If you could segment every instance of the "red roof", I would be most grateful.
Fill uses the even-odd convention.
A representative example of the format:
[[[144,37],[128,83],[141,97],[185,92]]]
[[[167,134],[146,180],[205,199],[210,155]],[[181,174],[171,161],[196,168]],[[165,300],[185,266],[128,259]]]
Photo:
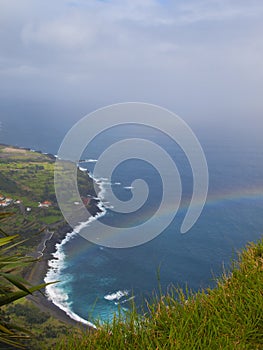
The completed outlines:
[[[83,197],[81,198],[84,205],[88,205],[89,204],[91,199],[89,198]]]

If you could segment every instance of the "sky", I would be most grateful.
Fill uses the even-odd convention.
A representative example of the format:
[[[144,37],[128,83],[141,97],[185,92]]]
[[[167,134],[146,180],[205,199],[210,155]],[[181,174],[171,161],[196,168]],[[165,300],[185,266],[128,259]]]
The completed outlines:
[[[152,103],[168,108],[182,117],[193,126],[218,124],[230,126],[241,125],[257,130],[263,126],[263,4],[261,0],[101,0],[0,0],[0,126],[3,140],[8,140],[11,127],[22,125],[25,130],[34,124],[42,132],[49,127],[66,130],[75,122],[94,109],[118,102],[137,101]],[[23,128],[17,128],[21,134],[27,135]]]

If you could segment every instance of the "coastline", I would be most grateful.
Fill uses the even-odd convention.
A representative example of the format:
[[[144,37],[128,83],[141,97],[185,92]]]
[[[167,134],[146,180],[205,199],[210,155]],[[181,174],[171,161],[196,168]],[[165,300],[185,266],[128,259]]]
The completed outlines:
[[[77,235],[82,228],[88,225],[93,221],[106,214],[106,210],[102,202],[103,198],[104,190],[102,183],[96,179],[85,169],[79,169],[86,173],[93,182],[93,183],[97,196],[89,194],[91,198],[89,210],[90,216],[86,222],[79,222],[72,230],[72,227],[66,223],[53,233],[45,243],[39,245],[40,249],[40,254],[44,254],[41,248],[44,248],[46,260],[45,261],[45,272],[42,277],[44,278],[44,283],[47,283],[60,280],[63,282],[63,276],[60,274],[61,268],[64,264],[65,256],[63,246],[76,235]],[[96,329],[96,326],[88,320],[81,317],[73,311],[67,301],[67,297],[64,292],[63,287],[61,289],[59,284],[52,284],[46,287],[45,291],[47,301],[52,304],[52,310],[53,306],[61,312],[75,324],[88,329]]]
[[[53,259],[53,254],[56,250],[56,244],[58,244],[65,238],[66,234],[73,231],[71,227],[67,223],[53,232],[46,230],[35,252],[34,257],[39,258],[40,256],[40,260],[32,266],[32,268],[26,273],[26,278],[30,283],[34,285],[43,283],[47,272],[49,268],[48,264],[49,260]],[[51,301],[45,293],[36,292],[32,295],[26,297],[35,304],[41,311],[49,313],[52,316],[61,321],[70,325],[76,326],[85,330],[94,330],[94,328],[81,322],[79,322],[71,318],[66,312],[62,310]]]
[[[23,277],[32,285],[37,285],[60,280],[63,281],[63,276],[48,276],[50,272],[57,270],[52,266],[52,262],[56,262],[60,263],[60,257],[55,256],[59,249],[63,249],[63,245],[68,237],[72,237],[78,233],[78,228],[92,221],[105,214],[105,209],[102,202],[103,185],[93,177],[86,168],[81,168],[78,164],[78,170],[87,174],[87,182],[92,182],[94,188],[86,187],[86,182],[83,181],[81,189],[83,198],[89,197],[88,206],[88,210],[90,214],[90,219],[86,222],[81,224],[74,229],[63,220],[47,225],[47,228],[39,235],[39,239],[34,246],[34,251],[28,255],[39,260],[23,270]],[[59,286],[59,284],[54,284],[42,289],[42,292],[37,292],[27,297],[31,302],[35,303],[38,308],[65,323],[87,329],[92,329],[96,328],[93,324],[75,314],[68,308],[64,308],[57,298],[56,294],[50,292],[53,286]],[[35,151],[27,148],[10,146],[1,143],[0,146],[9,147],[9,153],[24,152],[29,158],[32,152],[49,158],[48,162],[55,163],[56,156],[39,151]]]
[[[89,174],[88,175],[94,182],[94,184],[97,188],[98,198],[93,197],[93,201],[89,210],[91,215],[89,219],[86,223],[81,223],[73,230],[71,226],[65,222],[51,225],[52,231],[48,229],[44,230],[44,234],[32,257],[39,258],[39,261],[33,265],[31,270],[26,274],[26,278],[30,283],[35,285],[45,283],[47,282],[48,272],[52,271],[52,268],[48,262],[52,260],[60,261],[54,254],[58,251],[60,245],[72,235],[77,234],[79,229],[83,224],[87,225],[91,221],[95,220],[99,217],[104,215],[106,212],[105,208],[102,202],[104,190],[103,185]],[[46,288],[44,293],[36,293],[32,296],[28,296],[28,299],[35,303],[38,308],[43,311],[48,313],[63,322],[85,330],[95,330],[96,326],[87,320],[85,320],[75,314],[63,309],[63,305],[56,305],[55,301],[49,298]],[[52,282],[58,280],[55,278],[51,278]]]

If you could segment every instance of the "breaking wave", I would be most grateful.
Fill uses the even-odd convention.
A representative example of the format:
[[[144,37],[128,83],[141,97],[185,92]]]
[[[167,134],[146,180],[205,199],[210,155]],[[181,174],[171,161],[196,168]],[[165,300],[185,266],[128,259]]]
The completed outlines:
[[[48,270],[44,279],[45,283],[47,283],[59,280],[63,281],[56,284],[52,284],[46,287],[46,294],[49,300],[58,307],[66,313],[70,318],[94,328],[96,328],[94,324],[76,314],[72,310],[68,295],[68,291],[66,287],[71,278],[70,274],[65,274],[64,270],[66,266],[66,257],[64,251],[64,246],[78,234],[83,228],[88,226],[92,222],[105,215],[106,211],[105,206],[103,202],[105,190],[103,186],[103,182],[99,181],[90,175],[99,187],[99,191],[97,199],[99,200],[98,207],[101,211],[94,216],[91,216],[88,221],[79,223],[72,232],[67,233],[64,239],[59,243],[55,245],[56,250],[53,254],[53,259],[49,260],[48,265]],[[88,171],[84,168],[80,168],[81,171]]]

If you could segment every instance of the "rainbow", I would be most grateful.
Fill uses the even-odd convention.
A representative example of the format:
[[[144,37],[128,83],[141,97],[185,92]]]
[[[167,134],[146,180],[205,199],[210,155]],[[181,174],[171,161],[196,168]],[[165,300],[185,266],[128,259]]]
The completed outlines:
[[[256,200],[263,200],[263,187],[251,187],[249,188],[243,188],[239,189],[227,190],[221,191],[217,193],[209,194],[207,200],[206,205],[215,205],[228,201],[236,201],[241,202],[239,201]]]
[[[240,188],[229,190],[221,191],[219,192],[209,193],[206,201],[205,208],[213,206],[226,205],[232,202],[239,203],[247,201],[253,201],[258,200],[263,201],[263,187],[251,187],[249,188]],[[168,203],[170,204],[164,206],[157,217],[165,220],[165,216],[169,214],[174,211],[174,207],[173,203]],[[183,200],[180,207],[178,213],[184,213],[187,209],[189,205],[190,200]],[[146,219],[151,217],[151,209],[144,211],[144,217],[140,216],[140,220]],[[86,244],[85,244],[80,247],[78,244],[78,253],[84,250],[94,248],[93,243],[88,249]],[[135,226],[141,223],[136,219],[131,220],[127,219],[129,226]],[[92,223],[89,228],[92,230]],[[74,255],[76,254],[73,252],[71,253]],[[197,206],[200,203],[196,203]]]

